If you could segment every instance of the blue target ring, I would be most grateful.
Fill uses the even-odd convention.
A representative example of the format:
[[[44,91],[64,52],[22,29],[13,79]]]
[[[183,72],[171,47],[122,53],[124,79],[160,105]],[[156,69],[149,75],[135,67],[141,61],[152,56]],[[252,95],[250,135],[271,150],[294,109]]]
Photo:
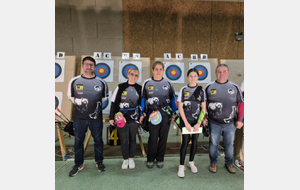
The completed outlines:
[[[61,74],[62,70],[61,66],[57,63],[55,63],[55,78],[58,78]]]
[[[128,79],[128,72],[132,69],[138,69],[136,65],[130,64],[128,64],[124,66],[122,70],[122,74],[124,78]]]
[[[55,95],[55,110],[56,110],[59,104],[59,101],[57,97]]]
[[[207,78],[208,74],[207,68],[205,66],[201,65],[198,65],[194,67],[198,72],[199,73],[199,77],[198,80],[203,80]]]
[[[176,65],[171,65],[167,67],[166,71],[166,75],[168,79],[173,80],[177,80],[181,77],[182,73],[181,68]]]
[[[103,79],[107,78],[110,74],[111,72],[110,68],[107,64],[103,63],[98,63],[95,68],[95,74],[99,77]]]

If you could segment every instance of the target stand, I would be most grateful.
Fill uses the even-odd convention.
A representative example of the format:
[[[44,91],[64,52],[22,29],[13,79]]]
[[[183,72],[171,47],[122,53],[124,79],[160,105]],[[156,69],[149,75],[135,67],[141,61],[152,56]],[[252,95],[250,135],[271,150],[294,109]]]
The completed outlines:
[[[68,158],[65,144],[63,132],[61,129],[63,128],[63,122],[55,121],[55,126],[57,129],[57,131],[59,139],[60,147],[63,161],[67,160],[67,158]]]

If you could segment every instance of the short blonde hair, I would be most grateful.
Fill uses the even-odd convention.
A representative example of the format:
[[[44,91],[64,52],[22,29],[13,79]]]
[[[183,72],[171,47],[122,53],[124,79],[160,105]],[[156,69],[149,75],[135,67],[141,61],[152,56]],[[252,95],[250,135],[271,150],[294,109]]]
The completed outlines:
[[[140,74],[139,69],[137,69],[133,68],[129,70],[127,74],[129,74],[134,71],[137,72],[139,73],[137,74]]]

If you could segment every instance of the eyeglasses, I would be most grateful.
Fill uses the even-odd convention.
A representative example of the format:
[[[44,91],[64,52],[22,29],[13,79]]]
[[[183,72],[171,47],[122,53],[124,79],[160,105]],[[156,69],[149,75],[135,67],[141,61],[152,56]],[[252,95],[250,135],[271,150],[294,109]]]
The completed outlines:
[[[91,67],[92,68],[96,66],[93,64],[84,64],[85,67]]]
[[[129,74],[132,76],[134,76],[138,78],[139,76],[139,75],[131,73]]]

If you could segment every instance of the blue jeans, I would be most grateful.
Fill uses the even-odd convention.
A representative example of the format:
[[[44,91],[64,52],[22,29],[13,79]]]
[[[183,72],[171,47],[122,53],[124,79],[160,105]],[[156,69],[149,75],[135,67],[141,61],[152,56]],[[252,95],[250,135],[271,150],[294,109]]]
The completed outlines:
[[[220,140],[222,133],[222,129],[224,133],[223,137],[225,153],[225,163],[230,165],[231,164],[232,164],[233,151],[234,147],[234,139],[236,128],[235,124],[234,123],[227,125],[223,126],[212,123],[210,123],[210,130],[209,149],[209,155],[211,164],[217,164],[218,152],[218,148],[220,141]]]
[[[73,128],[75,136],[75,142],[74,146],[75,156],[75,164],[81,165],[84,161],[83,157],[84,157],[84,144],[85,135],[87,131],[87,127],[89,127],[92,136],[94,140],[95,162],[99,162],[103,160],[103,141],[102,137],[103,121],[86,121],[74,120],[73,123]]]

